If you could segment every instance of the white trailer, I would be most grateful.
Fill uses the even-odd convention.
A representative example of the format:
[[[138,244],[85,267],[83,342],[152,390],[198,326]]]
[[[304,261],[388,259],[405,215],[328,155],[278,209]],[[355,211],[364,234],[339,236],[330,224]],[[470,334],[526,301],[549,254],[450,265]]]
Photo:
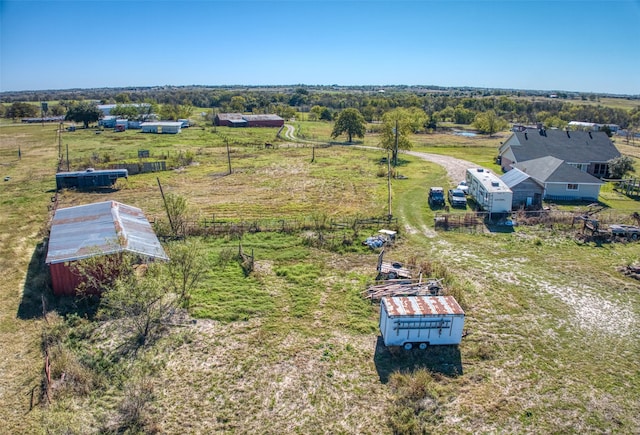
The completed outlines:
[[[502,179],[495,174],[488,170],[483,168],[469,168],[466,172],[466,181],[469,188],[468,193],[474,200],[481,209],[493,213],[509,213],[512,209],[513,194],[511,190]]]
[[[408,350],[416,346],[424,350],[430,345],[444,345],[459,344],[463,335],[465,313],[453,296],[395,296],[393,297],[382,297],[381,302],[380,319],[379,326],[385,346],[401,346]]]

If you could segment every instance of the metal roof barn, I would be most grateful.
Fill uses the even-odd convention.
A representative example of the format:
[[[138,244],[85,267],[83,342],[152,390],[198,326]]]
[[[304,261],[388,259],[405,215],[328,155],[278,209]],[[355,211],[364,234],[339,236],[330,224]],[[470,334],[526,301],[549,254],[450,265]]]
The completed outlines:
[[[138,208],[113,201],[96,203],[60,209],[56,211],[52,223],[47,256],[45,262],[50,266],[54,295],[73,295],[80,278],[73,274],[69,267],[70,263],[91,257],[128,252],[150,259],[169,260],[144,213]]]

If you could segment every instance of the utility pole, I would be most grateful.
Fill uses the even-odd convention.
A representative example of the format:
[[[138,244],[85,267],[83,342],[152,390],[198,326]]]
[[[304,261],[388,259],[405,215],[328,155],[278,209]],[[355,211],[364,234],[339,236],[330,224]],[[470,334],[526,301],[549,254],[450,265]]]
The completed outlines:
[[[389,150],[387,150],[387,154],[388,174],[387,180],[388,182],[388,218],[390,221],[392,216],[391,205],[391,166],[390,161]]]
[[[61,143],[63,123],[61,123],[63,122],[59,123],[58,134],[58,152],[59,150],[58,158],[60,159],[62,156],[62,148]]]
[[[395,134],[395,140],[393,157],[394,161],[394,167],[396,167],[398,163],[397,161],[398,155],[398,120],[396,120],[395,125],[395,130],[394,128]]]

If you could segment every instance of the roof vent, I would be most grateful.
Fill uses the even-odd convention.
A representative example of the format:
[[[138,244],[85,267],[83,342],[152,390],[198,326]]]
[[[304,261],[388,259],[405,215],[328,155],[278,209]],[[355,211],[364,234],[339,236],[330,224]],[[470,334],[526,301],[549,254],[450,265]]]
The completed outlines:
[[[484,172],[483,168],[477,168],[477,172]]]
[[[497,187],[499,186],[499,182],[495,181],[492,181],[491,184],[493,187]]]

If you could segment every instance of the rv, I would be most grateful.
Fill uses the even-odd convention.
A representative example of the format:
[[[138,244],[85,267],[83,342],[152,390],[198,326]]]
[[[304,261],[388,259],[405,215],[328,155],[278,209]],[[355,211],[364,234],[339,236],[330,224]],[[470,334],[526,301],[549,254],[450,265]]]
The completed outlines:
[[[509,187],[495,174],[488,170],[483,168],[469,168],[466,172],[466,181],[469,188],[468,194],[472,197],[480,209],[493,213],[509,213],[512,209],[512,204],[513,194]]]

